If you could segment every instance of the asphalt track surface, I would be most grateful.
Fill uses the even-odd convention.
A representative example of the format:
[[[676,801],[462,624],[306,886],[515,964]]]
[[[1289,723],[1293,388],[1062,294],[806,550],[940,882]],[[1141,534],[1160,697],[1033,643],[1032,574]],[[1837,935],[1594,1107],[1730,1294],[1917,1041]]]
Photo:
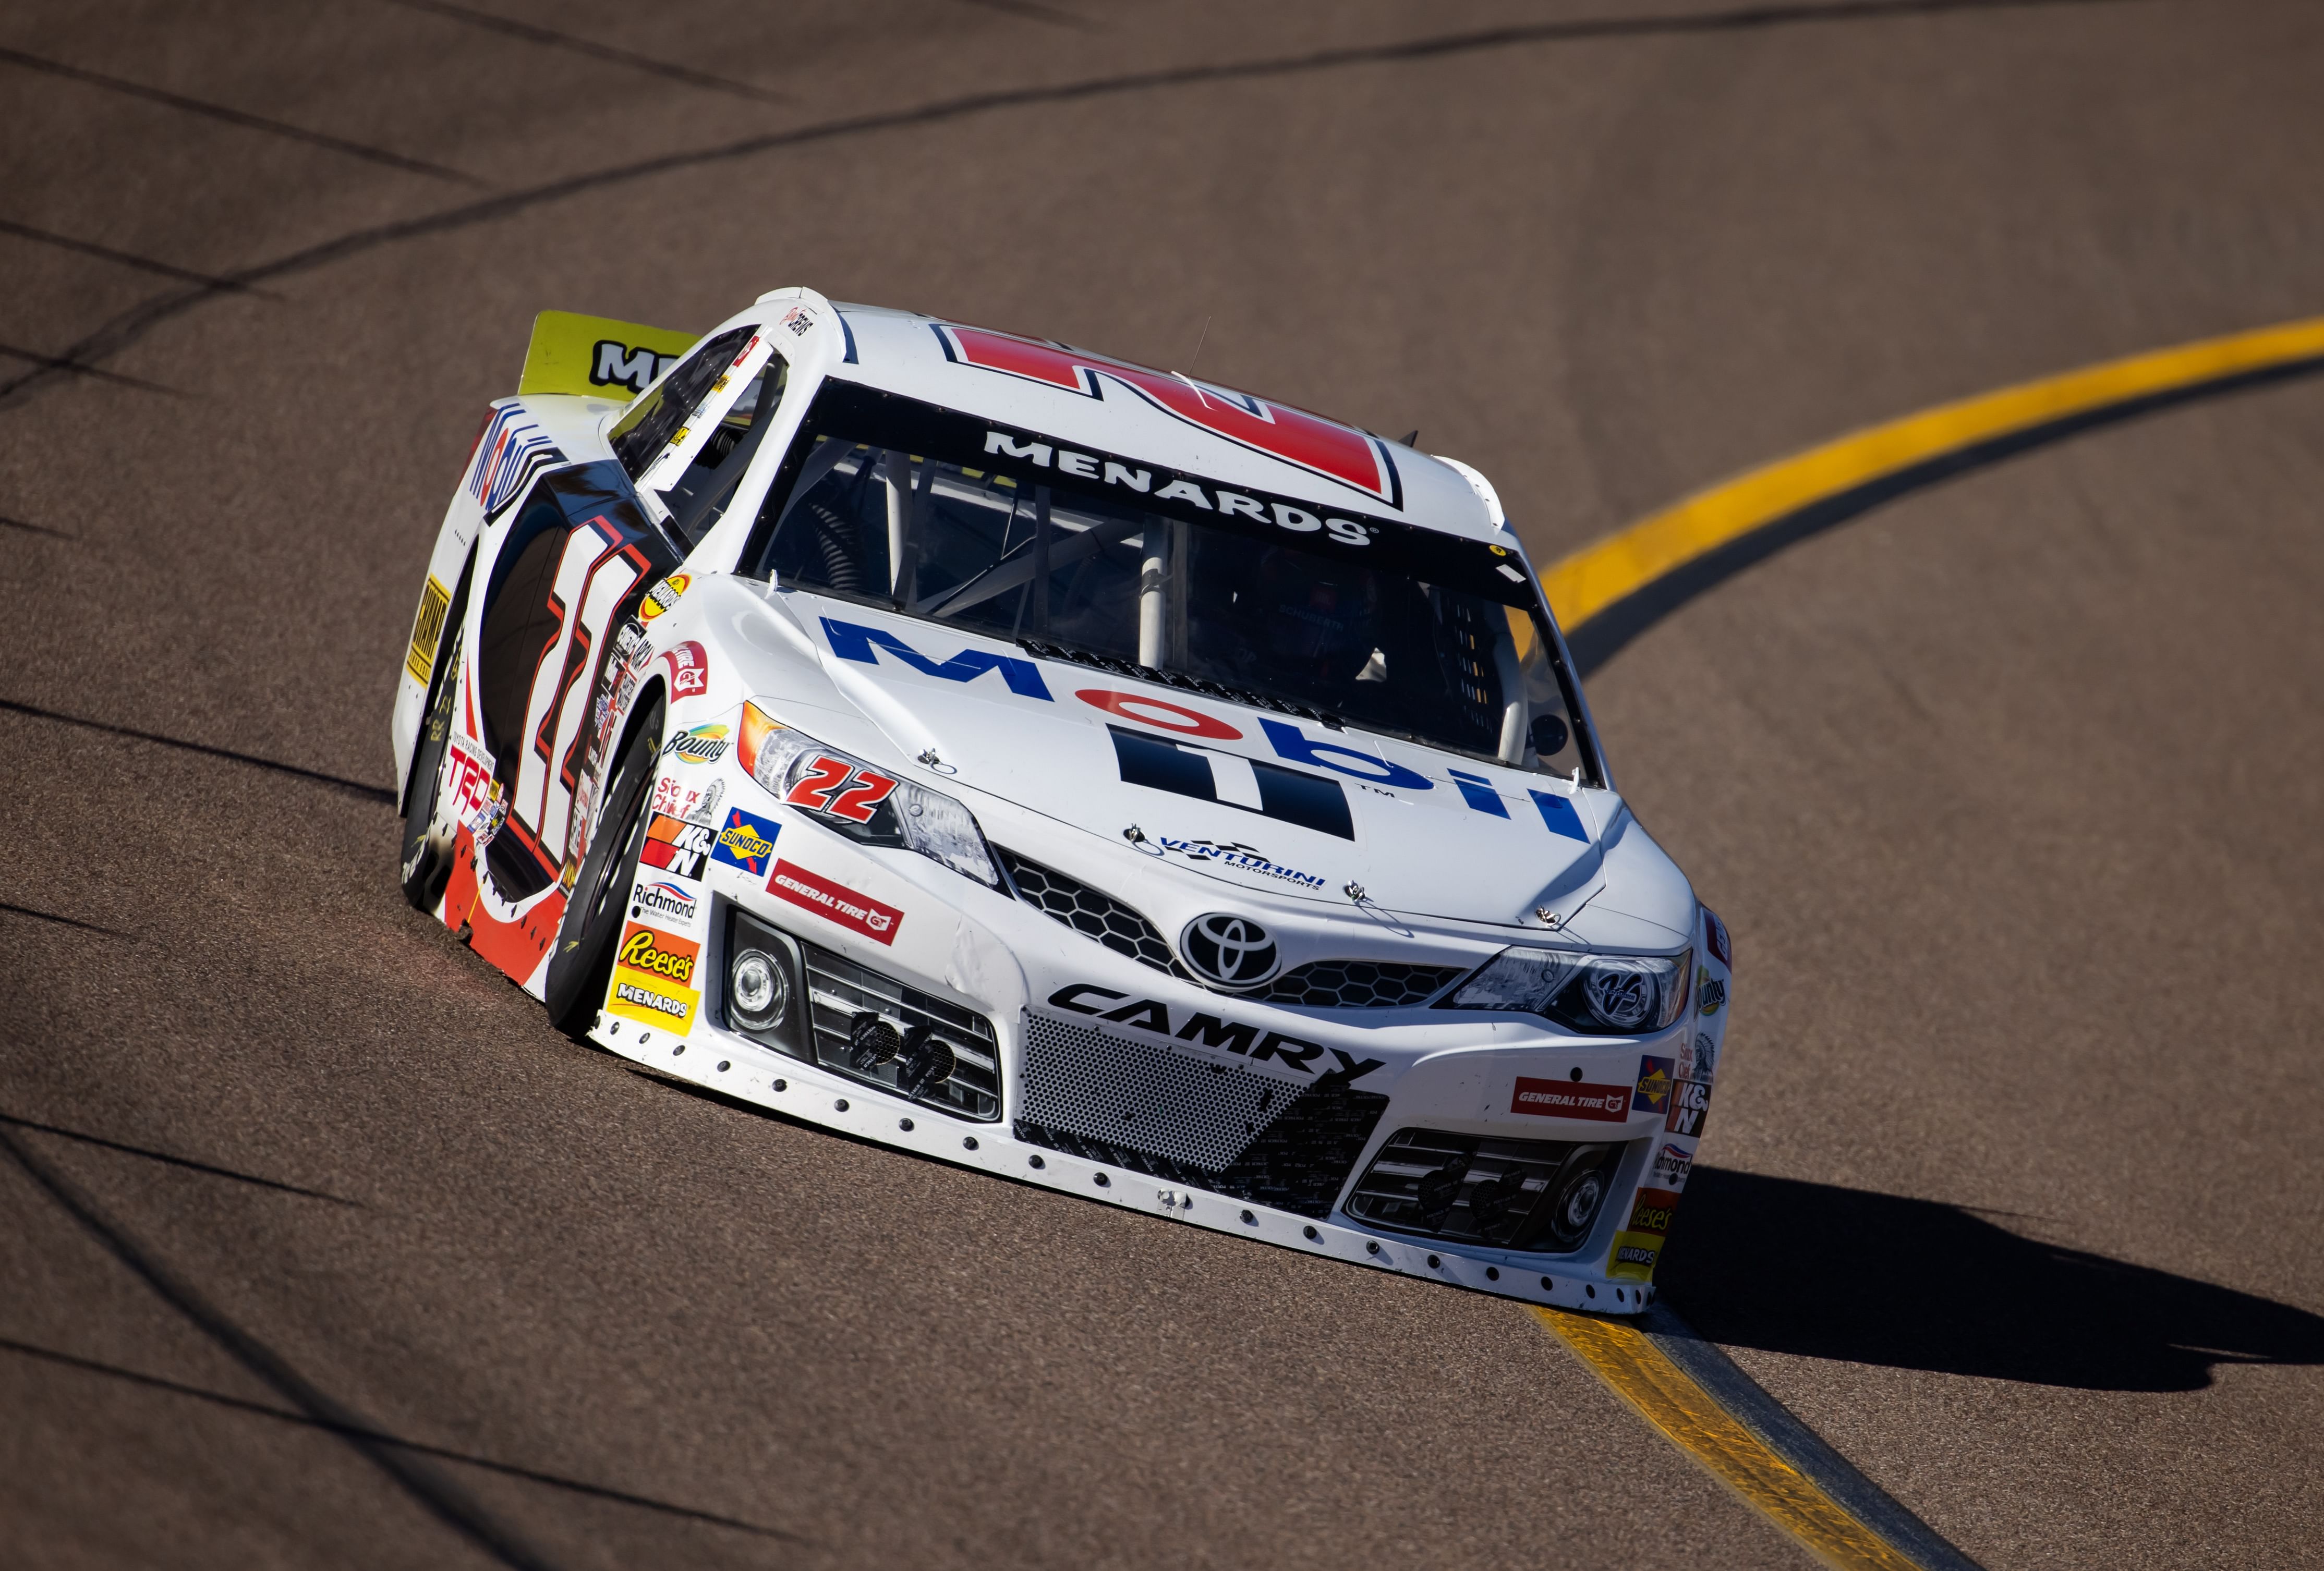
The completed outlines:
[[[1517,1306],[1277,1252],[860,1145],[657,1081],[575,1043],[395,895],[385,715],[428,547],[484,402],[512,389],[532,311],[550,306],[698,329],[779,283],[1047,335],[1184,370],[1313,405],[1481,465],[1545,562],[1726,475],[1875,420],[2082,363],[2324,310],[2324,10],[2300,0],[2095,0],[1976,5],[1122,7],[1031,0],[938,5],[146,5],[18,0],[0,18],[0,552],[11,609],[1,682],[0,1560],[30,1566],[1805,1566],[1807,1554],[1665,1443]],[[1873,1480],[1987,1567],[2314,1565],[2324,1501],[2324,1093],[2316,959],[2324,923],[2324,377],[2292,377],[2081,433],[1913,491],[1709,586],[1607,654],[1589,687],[1621,786],[1736,934],[1737,1035],[1662,1278],[1667,1300]]]

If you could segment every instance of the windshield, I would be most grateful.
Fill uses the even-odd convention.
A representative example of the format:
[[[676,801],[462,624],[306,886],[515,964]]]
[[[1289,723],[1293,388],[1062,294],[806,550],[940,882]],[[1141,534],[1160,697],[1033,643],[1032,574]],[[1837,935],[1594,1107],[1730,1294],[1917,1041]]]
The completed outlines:
[[[823,388],[773,488],[744,561],[744,571],[1027,645],[1039,654],[1105,665],[1128,674],[1401,736],[1518,767],[1596,776],[1523,565],[1508,550],[1368,517],[1224,488],[1209,480],[1065,447],[1038,435],[835,381]]]

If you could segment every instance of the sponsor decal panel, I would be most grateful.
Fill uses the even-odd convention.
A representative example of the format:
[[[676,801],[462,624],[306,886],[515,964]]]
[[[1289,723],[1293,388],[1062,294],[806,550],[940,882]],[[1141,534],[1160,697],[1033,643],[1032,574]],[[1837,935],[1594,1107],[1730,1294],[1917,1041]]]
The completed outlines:
[[[1708,1087],[1713,1082],[1719,1047],[1708,1032],[1696,1032],[1691,1041],[1682,1045],[1675,1076],[1680,1079],[1698,1081]]]
[[[706,786],[693,785],[677,776],[666,775],[657,778],[650,804],[653,812],[714,828],[719,823],[715,812],[724,795],[724,781],[714,778]]]
[[[1694,1152],[1666,1139],[1655,1151],[1647,1177],[1653,1185],[1674,1193],[1682,1192],[1690,1174]]]
[[[712,860],[756,877],[767,875],[780,826],[739,809],[730,809],[712,844]]]
[[[657,813],[650,820],[647,837],[640,855],[642,864],[688,880],[700,878],[713,845],[712,830],[667,814]]]
[[[1181,839],[1158,834],[1153,840],[1166,854],[1196,865],[1223,868],[1264,877],[1303,890],[1322,890],[1326,885],[1323,877],[1273,862],[1256,848],[1243,843]]]
[[[692,923],[700,906],[699,896],[674,880],[665,879],[641,880],[635,886],[632,902],[641,909],[678,923]]]
[[[660,658],[669,671],[672,695],[676,698],[697,697],[706,692],[708,675],[706,656],[701,643],[686,640],[663,652]]]
[[[792,306],[781,319],[779,325],[792,332],[795,337],[803,335],[814,326],[814,316],[809,310],[798,306]]]
[[[1707,944],[1711,955],[1722,967],[1731,971],[1732,968],[1730,942],[1728,931],[1720,917],[1706,906],[1702,912],[1705,925]]]
[[[1636,1086],[1632,1104],[1634,1110],[1659,1115],[1667,1113],[1672,1089],[1674,1062],[1671,1058],[1646,1055],[1641,1058],[1640,1072]]]
[[[728,747],[728,727],[723,724],[704,724],[679,731],[665,746],[665,756],[686,764],[698,765],[714,763],[723,757]]]
[[[1112,1024],[1128,1026],[1199,1049],[1222,1051],[1259,1062],[1279,1062],[1303,1073],[1339,1076],[1351,1081],[1384,1066],[1382,1060],[1356,1058],[1340,1048],[1325,1049],[1323,1045],[1206,1012],[1186,1011],[1183,1021],[1175,1020],[1167,1003],[1152,998],[1134,998],[1120,991],[1092,984],[1073,984],[1055,991],[1047,1000],[1052,1006]]]
[[[426,580],[408,651],[406,667],[409,674],[424,685],[430,682],[435,659],[449,604],[449,592],[431,574]]]
[[[1693,1137],[1701,1136],[1707,1111],[1711,1087],[1702,1081],[1681,1081],[1674,1088],[1673,1103],[1665,1125],[1666,1132]]]
[[[1510,1111],[1514,1113],[1608,1122],[1625,1122],[1629,1116],[1633,1086],[1545,1079],[1521,1076],[1517,1079]]]
[[[653,585],[640,606],[638,614],[642,620],[650,622],[675,608],[690,584],[690,574],[675,574]]]
[[[495,761],[478,741],[456,731],[449,736],[446,765],[447,787],[451,795],[455,817],[472,833],[479,854],[491,843],[506,817],[507,808],[503,789],[494,776]]]
[[[905,913],[786,861],[778,861],[766,885],[770,894],[885,945],[892,944]]]
[[[694,985],[701,945],[640,923],[628,923],[618,948],[606,1004],[607,1011],[682,1035],[688,1034],[698,1009],[700,994]]]
[[[1615,1236],[1607,1267],[1607,1275],[1641,1281],[1650,1281],[1680,1196],[1674,1191],[1647,1188],[1637,1191],[1626,1226]]]

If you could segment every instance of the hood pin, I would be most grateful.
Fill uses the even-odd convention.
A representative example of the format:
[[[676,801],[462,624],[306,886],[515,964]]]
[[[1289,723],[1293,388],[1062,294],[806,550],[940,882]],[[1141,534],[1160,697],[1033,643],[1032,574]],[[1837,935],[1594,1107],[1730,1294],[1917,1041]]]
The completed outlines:
[[[1563,919],[1547,905],[1535,907],[1534,914],[1545,926],[1554,931],[1563,927]]]

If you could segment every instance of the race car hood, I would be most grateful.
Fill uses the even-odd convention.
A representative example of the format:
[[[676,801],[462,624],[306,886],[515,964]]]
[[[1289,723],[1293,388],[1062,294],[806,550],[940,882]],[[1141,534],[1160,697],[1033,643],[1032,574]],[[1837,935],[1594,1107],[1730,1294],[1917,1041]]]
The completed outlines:
[[[790,725],[861,751],[857,716],[893,750],[878,762],[932,771],[968,801],[985,792],[1081,831],[1133,844],[1181,874],[1344,909],[1355,896],[1386,912],[1543,932],[1545,912],[1564,925],[1589,906],[1599,942],[1665,949],[1683,940],[1692,920],[1692,890],[1610,792],[1159,684],[1074,662],[1038,658],[1016,645],[836,599],[727,581],[713,618],[734,630],[747,681]],[[1040,860],[1038,844],[1009,848]]]

